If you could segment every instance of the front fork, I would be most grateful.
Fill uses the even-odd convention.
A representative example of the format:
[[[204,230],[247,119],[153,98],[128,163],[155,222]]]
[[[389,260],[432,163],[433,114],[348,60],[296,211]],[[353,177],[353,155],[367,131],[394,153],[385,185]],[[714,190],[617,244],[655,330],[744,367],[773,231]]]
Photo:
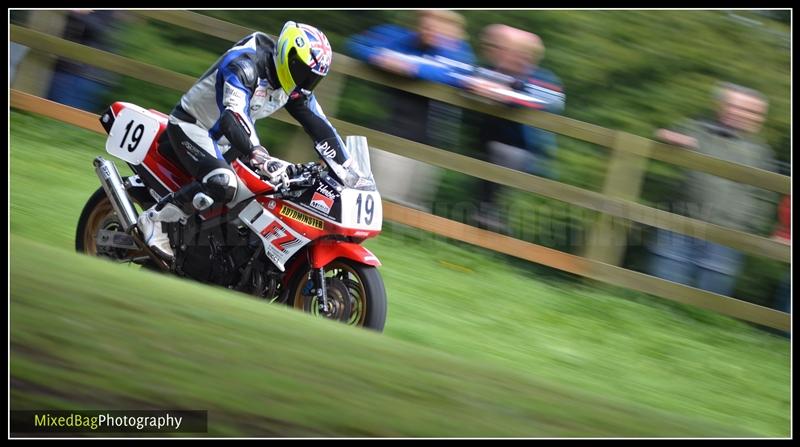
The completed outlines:
[[[324,268],[322,267],[318,269],[312,269],[312,279],[318,300],[319,310],[324,313],[328,313],[330,310],[325,282],[324,273]]]

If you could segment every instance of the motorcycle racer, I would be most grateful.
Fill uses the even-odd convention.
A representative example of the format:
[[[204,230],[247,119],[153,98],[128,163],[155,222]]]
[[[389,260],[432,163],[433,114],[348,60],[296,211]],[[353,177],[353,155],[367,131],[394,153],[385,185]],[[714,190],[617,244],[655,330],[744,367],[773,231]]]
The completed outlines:
[[[175,222],[185,220],[196,211],[207,208],[212,203],[226,204],[233,199],[239,186],[237,178],[229,163],[239,157],[246,159],[266,176],[270,183],[276,186],[294,175],[297,166],[271,156],[260,143],[254,124],[256,120],[266,117],[283,107],[298,121],[313,140],[320,157],[330,165],[347,168],[351,160],[342,140],[317,103],[313,90],[330,70],[333,53],[325,35],[316,28],[305,24],[290,21],[285,23],[276,41],[263,32],[256,32],[242,39],[218,59],[182,97],[171,113],[166,131],[178,159],[195,180],[179,190],[165,196],[155,205],[139,215],[138,225],[148,246],[166,259],[172,259],[174,255],[167,235],[161,227],[161,222]]]

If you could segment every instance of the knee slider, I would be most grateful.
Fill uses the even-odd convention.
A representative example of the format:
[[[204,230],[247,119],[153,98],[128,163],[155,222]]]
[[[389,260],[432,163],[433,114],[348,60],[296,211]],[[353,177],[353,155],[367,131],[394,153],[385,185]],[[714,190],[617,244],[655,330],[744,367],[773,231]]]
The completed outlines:
[[[208,173],[202,180],[204,190],[214,201],[220,204],[224,204],[230,202],[234,197],[236,193],[238,184],[234,174],[230,169],[220,168]]]

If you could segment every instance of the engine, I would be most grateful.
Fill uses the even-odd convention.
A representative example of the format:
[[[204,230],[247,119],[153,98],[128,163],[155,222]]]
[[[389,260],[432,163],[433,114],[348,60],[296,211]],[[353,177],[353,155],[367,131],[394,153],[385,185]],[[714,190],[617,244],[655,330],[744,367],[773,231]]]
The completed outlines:
[[[246,227],[229,224],[218,225],[212,222],[203,222],[198,218],[181,228],[176,224],[174,230],[178,233],[173,240],[183,241],[178,245],[176,252],[176,269],[184,275],[199,281],[216,284],[228,287],[237,285],[241,281],[242,273],[249,262],[263,250],[260,240]]]

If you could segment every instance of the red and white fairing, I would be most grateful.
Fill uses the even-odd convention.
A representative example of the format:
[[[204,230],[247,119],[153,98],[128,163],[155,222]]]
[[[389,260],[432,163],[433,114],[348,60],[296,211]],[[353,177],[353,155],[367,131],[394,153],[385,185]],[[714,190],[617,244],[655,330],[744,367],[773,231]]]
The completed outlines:
[[[350,188],[338,183],[336,189],[321,180],[296,200],[286,200],[269,196],[276,189],[241,161],[235,160],[230,164],[238,179],[237,193],[232,201],[221,207],[213,207],[200,214],[201,218],[207,219],[226,214],[247,200],[256,198],[238,212],[238,218],[262,240],[266,255],[281,270],[296,268],[299,261],[286,264],[303,248],[308,246],[312,267],[319,268],[339,257],[353,259],[368,265],[380,265],[378,259],[368,250],[358,245],[361,241],[378,235],[382,227],[382,207],[379,191]],[[111,107],[109,120],[113,119],[106,144],[107,152],[127,162],[147,186],[161,196],[176,191],[193,180],[177,159],[159,146],[168,122],[168,116],[158,111],[145,109],[131,103],[115,102]]]

